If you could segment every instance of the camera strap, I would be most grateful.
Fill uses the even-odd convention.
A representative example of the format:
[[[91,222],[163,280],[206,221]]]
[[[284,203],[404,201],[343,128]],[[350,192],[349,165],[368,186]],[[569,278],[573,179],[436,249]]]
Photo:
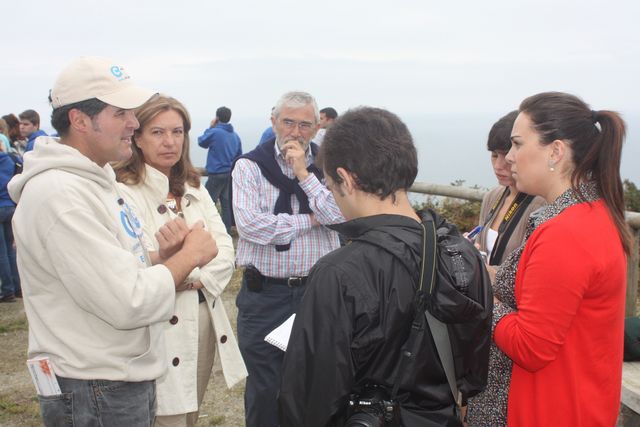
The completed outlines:
[[[430,330],[454,400],[458,408],[461,406],[462,397],[457,387],[452,351],[447,325],[433,316],[427,309],[427,301],[434,291],[437,269],[436,259],[437,253],[437,242],[435,225],[433,219],[426,219],[427,227],[422,221],[423,235],[423,255],[421,263],[420,281],[415,297],[415,315],[411,327],[410,333],[402,349],[402,354],[390,399],[395,400],[407,362],[415,357],[418,333],[424,330],[425,320]],[[424,280],[426,273],[429,281],[429,286],[428,290],[423,290]]]

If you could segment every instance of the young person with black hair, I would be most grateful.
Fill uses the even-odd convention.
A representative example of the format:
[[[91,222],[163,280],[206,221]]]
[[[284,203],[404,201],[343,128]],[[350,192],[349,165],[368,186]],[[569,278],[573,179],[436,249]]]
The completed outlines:
[[[408,127],[395,115],[382,109],[360,108],[346,113],[328,130],[321,151],[326,182],[347,222],[330,227],[348,236],[353,242],[321,258],[310,272],[306,292],[296,316],[284,361],[282,385],[279,400],[281,426],[311,426],[344,425],[348,414],[347,409],[350,393],[365,395],[380,386],[388,394],[394,385],[404,344],[408,337],[415,314],[414,300],[421,270],[424,243],[422,221],[411,205],[407,193],[417,174],[417,154]],[[455,404],[428,327],[418,334],[415,357],[401,374],[397,399],[399,406],[390,425],[423,426],[461,425],[455,414]]]
[[[321,146],[326,132],[333,124],[338,117],[338,113],[334,108],[330,107],[325,107],[319,111],[320,115],[318,132],[316,134],[313,139],[313,142]]]
[[[511,133],[518,111],[512,111],[498,120],[492,127],[488,135],[487,148],[491,155],[491,164],[499,185],[488,192],[483,199],[481,207],[479,221],[482,228],[476,240],[481,250],[487,253],[489,265],[498,266],[514,250],[523,243],[527,220],[530,214],[542,206],[546,202],[540,197],[532,196],[518,191],[511,173],[510,167],[505,158],[511,147]]]

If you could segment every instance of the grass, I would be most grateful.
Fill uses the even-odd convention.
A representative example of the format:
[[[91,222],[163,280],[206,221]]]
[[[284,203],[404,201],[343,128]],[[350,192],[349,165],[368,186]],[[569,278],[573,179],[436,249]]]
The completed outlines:
[[[0,374],[0,427],[31,427],[42,426],[37,396],[26,367],[28,336],[28,324],[21,299],[16,303],[0,303]],[[219,362],[217,359],[214,365],[212,377],[209,383],[200,412],[199,426],[216,426],[235,427],[244,425],[244,413],[243,402],[244,384],[240,384],[229,391],[226,387]],[[241,280],[241,271],[237,270],[222,296],[222,301],[235,331],[237,312],[235,305],[235,297],[239,291]]]
[[[2,343],[0,347],[0,386],[0,426],[19,426],[29,427],[42,425],[37,398],[26,367],[26,353],[28,334],[28,328],[22,300],[15,303],[6,303],[0,304],[0,332]]]
[[[37,397],[26,368],[28,329],[22,301],[15,303],[0,304],[0,372],[0,427],[34,427],[42,425]],[[230,390],[226,388],[219,363],[216,361],[211,379],[201,408],[199,426],[216,426],[235,427],[244,425],[244,415],[243,402],[244,384],[239,385]],[[234,330],[236,326],[236,316],[235,297],[240,289],[241,271],[237,269],[223,295],[222,299]],[[637,301],[640,307],[640,296]]]
[[[25,318],[21,318],[13,320],[10,320],[6,322],[0,323],[0,334],[3,334],[11,332],[20,331],[28,331],[28,325],[27,321],[25,316]]]

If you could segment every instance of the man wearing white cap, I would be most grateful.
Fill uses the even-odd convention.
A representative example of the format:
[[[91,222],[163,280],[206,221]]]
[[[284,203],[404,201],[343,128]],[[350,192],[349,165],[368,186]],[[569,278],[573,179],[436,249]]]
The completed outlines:
[[[155,412],[155,381],[166,369],[161,321],[169,321],[173,313],[176,285],[182,282],[193,268],[202,266],[218,254],[215,242],[199,223],[189,229],[181,219],[167,224],[157,233],[160,251],[148,254],[139,222],[131,208],[118,192],[113,171],[108,162],[126,159],[131,155],[131,136],[139,125],[132,110],[150,99],[154,93],[133,85],[124,67],[105,58],[80,58],[63,70],[51,91],[52,124],[61,138],[43,138],[25,157],[23,172],[9,183],[10,196],[18,203],[13,222],[25,308],[29,323],[29,358],[49,358],[62,393],[55,391],[39,395],[43,421],[46,426],[70,425],[151,426]]]

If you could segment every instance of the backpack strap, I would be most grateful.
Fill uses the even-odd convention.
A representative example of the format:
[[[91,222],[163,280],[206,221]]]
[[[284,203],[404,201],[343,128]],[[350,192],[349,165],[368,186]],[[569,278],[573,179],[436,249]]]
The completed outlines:
[[[462,403],[462,395],[457,387],[457,381],[455,375],[455,371],[451,343],[448,332],[447,325],[437,319],[426,309],[424,312],[430,330],[448,382],[452,395],[457,406],[460,407]]]
[[[423,230],[423,256],[421,262],[421,269],[419,283],[414,299],[415,313],[408,338],[402,346],[401,357],[390,397],[392,401],[395,401],[399,390],[401,380],[408,362],[414,358],[417,351],[416,345],[416,339],[419,333],[424,330],[424,318],[421,313],[425,305],[425,301],[422,290],[425,271],[425,255],[427,248],[427,241],[425,227],[421,222]]]
[[[413,359],[417,351],[417,336],[425,328],[425,319],[431,332],[454,400],[458,408],[461,406],[462,397],[457,387],[452,351],[447,325],[434,317],[427,309],[427,300],[431,298],[435,285],[437,269],[436,259],[437,255],[437,244],[435,224],[430,214],[420,224],[423,229],[423,253],[419,283],[415,298],[415,314],[409,335],[402,348],[401,357],[391,393],[391,400],[395,400],[399,389],[401,380],[409,360]],[[366,240],[361,240],[380,247],[377,243]],[[428,284],[428,289],[424,289],[425,276]]]
[[[447,325],[436,318],[430,313],[428,309],[424,309],[424,314],[445,373],[452,395],[457,406],[461,407],[462,397],[457,387],[451,343],[448,331]],[[426,298],[430,299],[434,289],[436,274],[436,261],[437,243],[435,225],[433,220],[427,220],[427,225],[422,224],[425,235],[425,252],[423,252],[423,270],[421,274],[421,285],[422,283],[422,277],[426,272],[431,274],[430,278],[430,286],[426,294]]]

